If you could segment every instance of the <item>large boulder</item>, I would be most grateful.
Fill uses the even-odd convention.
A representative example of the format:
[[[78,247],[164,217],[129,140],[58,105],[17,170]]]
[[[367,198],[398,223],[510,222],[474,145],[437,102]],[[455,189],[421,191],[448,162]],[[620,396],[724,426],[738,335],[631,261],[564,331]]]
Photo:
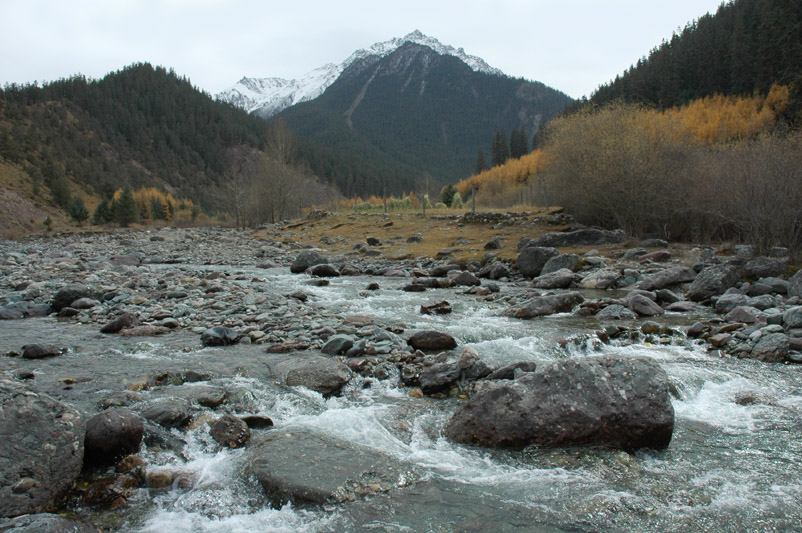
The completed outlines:
[[[72,487],[82,469],[84,454],[84,424],[80,414],[77,410],[44,394],[35,393],[20,384],[6,380],[0,380],[0,441],[2,445],[0,456],[0,517],[10,517],[24,514],[48,512],[56,509]]]
[[[794,297],[794,296],[802,298],[802,269],[799,269],[789,280],[789,286],[787,292],[789,297]]]
[[[280,506],[289,502],[296,506],[319,505],[348,501],[358,496],[384,492],[409,481],[410,471],[409,467],[378,451],[346,441],[300,429],[286,428],[281,431],[267,432],[251,443],[247,450],[249,470],[262,486],[273,505]]]
[[[786,264],[776,259],[763,256],[759,256],[745,263],[742,268],[744,275],[747,279],[754,280],[767,277],[779,277],[786,271]]]
[[[181,429],[186,427],[192,419],[192,408],[189,402],[183,399],[174,398],[160,400],[142,412],[142,416],[146,419],[168,429],[175,428]]]
[[[86,424],[85,447],[85,462],[89,464],[103,465],[112,464],[123,456],[135,453],[139,450],[144,432],[144,424],[138,415],[124,408],[112,408],[97,414],[89,419]]]
[[[590,273],[581,280],[578,285],[580,288],[587,289],[592,289],[605,290],[615,287],[621,277],[621,275],[618,271],[610,269],[602,269]]]
[[[527,246],[522,249],[516,261],[516,265],[522,275],[529,278],[533,278],[539,276],[543,268],[548,260],[559,255],[558,249],[551,247]]]
[[[204,346],[222,346],[234,344],[238,342],[240,335],[235,329],[224,326],[215,326],[204,331],[201,335],[201,341]]]
[[[300,273],[304,272],[309,268],[321,264],[325,264],[328,262],[319,252],[312,250],[305,250],[298,255],[291,265],[290,269],[292,273]]]
[[[687,296],[690,301],[700,302],[722,294],[728,289],[736,285],[740,280],[740,276],[737,268],[731,265],[714,265],[703,270],[697,276],[689,288]]]
[[[649,275],[639,282],[637,288],[643,290],[652,291],[674,286],[693,281],[696,277],[696,273],[692,268],[677,266],[668,268],[659,272]]]
[[[788,336],[782,333],[770,333],[762,336],[754,346],[751,353],[751,357],[764,362],[783,362],[789,354],[789,340]]]
[[[101,332],[110,334],[119,332],[124,329],[132,328],[140,324],[136,315],[130,312],[124,312],[101,327]]]
[[[88,287],[79,283],[73,283],[59,289],[52,298],[51,305],[54,311],[58,312],[65,307],[69,307],[75,301],[81,298],[89,297],[93,297],[94,295],[93,291]]]
[[[648,317],[661,315],[664,314],[664,310],[653,300],[642,294],[632,294],[627,299],[627,308],[640,316],[644,316]]]
[[[558,294],[534,297],[520,304],[507,309],[503,315],[516,318],[527,319],[559,313],[569,312],[576,306],[584,301],[584,297],[578,292],[559,293]]]
[[[420,376],[420,388],[424,394],[433,394],[438,392],[447,391],[450,387],[458,382],[461,376],[462,370],[457,364],[445,363],[439,363],[425,369]]]
[[[326,396],[336,394],[352,379],[353,375],[350,369],[344,364],[338,360],[316,355],[311,355],[276,358],[272,362],[268,363],[273,374],[290,386],[301,386],[318,392]]]
[[[533,279],[532,284],[533,288],[546,289],[564,289],[569,287],[574,282],[576,275],[572,270],[565,268],[559,270],[543,274]]]
[[[651,359],[640,357],[619,358],[606,356],[591,356],[558,361],[513,381],[481,391],[455,413],[445,428],[446,437],[461,443],[488,447],[519,449],[531,445],[547,447],[580,446],[598,446],[629,450],[644,448],[662,449],[669,445],[674,428],[674,411],[670,400],[667,374]]]
[[[61,516],[57,514],[40,513],[20,516],[12,519],[0,521],[0,532],[17,533],[96,533],[100,530],[88,523],[80,520]]]
[[[573,271],[581,259],[578,254],[562,254],[551,258],[546,262],[541,271],[540,276],[566,269]]]

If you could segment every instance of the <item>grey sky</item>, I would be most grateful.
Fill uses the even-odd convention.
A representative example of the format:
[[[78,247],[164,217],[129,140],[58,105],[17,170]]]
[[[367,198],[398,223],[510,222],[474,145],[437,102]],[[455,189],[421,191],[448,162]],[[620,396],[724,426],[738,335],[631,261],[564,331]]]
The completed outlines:
[[[325,63],[339,63],[357,49],[417,30],[481,58],[510,75],[543,82],[574,97],[590,94],[598,85],[613,78],[685,24],[709,11],[714,13],[722,0],[406,0],[389,3],[355,0],[267,0],[0,0],[0,83],[48,81],[78,73],[97,78],[137,61],[170,67],[212,95],[231,86],[243,76],[295,78]]]

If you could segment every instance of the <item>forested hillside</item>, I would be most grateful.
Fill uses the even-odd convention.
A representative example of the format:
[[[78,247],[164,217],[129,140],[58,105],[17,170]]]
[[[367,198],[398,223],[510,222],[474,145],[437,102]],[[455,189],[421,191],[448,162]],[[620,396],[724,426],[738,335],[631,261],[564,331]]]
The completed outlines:
[[[135,187],[154,185],[174,194],[195,199],[207,206],[215,205],[224,180],[223,175],[231,164],[226,153],[234,146],[245,146],[258,150],[263,144],[268,124],[235,107],[212,100],[209,95],[194,88],[189,81],[164,68],[143,64],[136,64],[97,80],[88,80],[80,75],[43,85],[7,86],[0,93],[0,156],[23,167],[34,182],[34,189],[47,185],[57,202],[68,178],[81,185],[86,191],[107,198],[124,185]]]
[[[715,15],[704,15],[652,50],[648,57],[642,59],[610,83],[600,86],[590,99],[591,103],[600,105],[616,100],[654,105],[664,109],[688,103],[692,100],[717,94],[726,95],[751,95],[754,91],[766,95],[774,83],[791,86],[792,103],[785,111],[785,121],[798,123],[802,106],[802,2],[795,0],[735,0],[721,5]]]

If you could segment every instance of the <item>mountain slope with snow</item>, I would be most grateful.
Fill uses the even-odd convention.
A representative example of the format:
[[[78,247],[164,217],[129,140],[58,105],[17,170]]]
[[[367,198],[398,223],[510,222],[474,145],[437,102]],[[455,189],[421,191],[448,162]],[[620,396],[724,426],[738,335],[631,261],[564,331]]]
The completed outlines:
[[[430,48],[439,54],[454,56],[469,66],[473,71],[496,75],[504,75],[501,71],[490,66],[481,58],[469,55],[461,48],[457,49],[441,43],[436,39],[425,35],[416,30],[401,38],[396,38],[383,42],[374,44],[370,48],[358,50],[340,64],[328,64],[318,68],[295,80],[289,80],[278,78],[250,78],[244,77],[231,88],[218,94],[217,98],[265,118],[268,118],[295,104],[315,99],[331,86],[348,67],[360,60],[373,56],[381,58],[391,54],[406,43],[418,44]]]

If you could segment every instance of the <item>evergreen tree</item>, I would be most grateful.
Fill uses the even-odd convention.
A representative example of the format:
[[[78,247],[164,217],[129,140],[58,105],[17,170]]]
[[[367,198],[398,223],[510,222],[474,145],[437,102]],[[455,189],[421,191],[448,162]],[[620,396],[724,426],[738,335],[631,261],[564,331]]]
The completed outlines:
[[[510,157],[516,159],[517,159],[529,153],[529,149],[527,137],[524,128],[520,128],[512,130],[510,138]]]
[[[112,210],[112,206],[108,200],[104,199],[98,205],[95,210],[92,217],[92,224],[96,225],[100,225],[105,224],[111,222],[114,218],[114,214]]]
[[[450,184],[443,188],[441,195],[441,202],[447,206],[450,207],[452,203],[454,197],[457,192],[455,186]]]
[[[126,186],[123,190],[120,198],[115,207],[115,216],[117,223],[124,227],[129,225],[138,221],[139,216],[136,202],[133,196],[132,190],[130,186]]]
[[[70,217],[81,225],[84,221],[88,219],[89,215],[88,209],[87,209],[81,196],[76,194],[70,204],[69,209],[69,213]]]
[[[68,184],[63,175],[56,178],[51,182],[50,189],[54,204],[68,211],[70,204],[71,197]]]
[[[475,173],[480,174],[486,170],[487,170],[487,165],[486,160],[485,153],[483,149],[479,149],[477,156],[477,160]],[[446,203],[448,206],[448,202],[443,202]]]
[[[510,152],[506,134],[502,131],[497,132],[492,145],[492,166],[496,166],[503,165],[509,158]]]

